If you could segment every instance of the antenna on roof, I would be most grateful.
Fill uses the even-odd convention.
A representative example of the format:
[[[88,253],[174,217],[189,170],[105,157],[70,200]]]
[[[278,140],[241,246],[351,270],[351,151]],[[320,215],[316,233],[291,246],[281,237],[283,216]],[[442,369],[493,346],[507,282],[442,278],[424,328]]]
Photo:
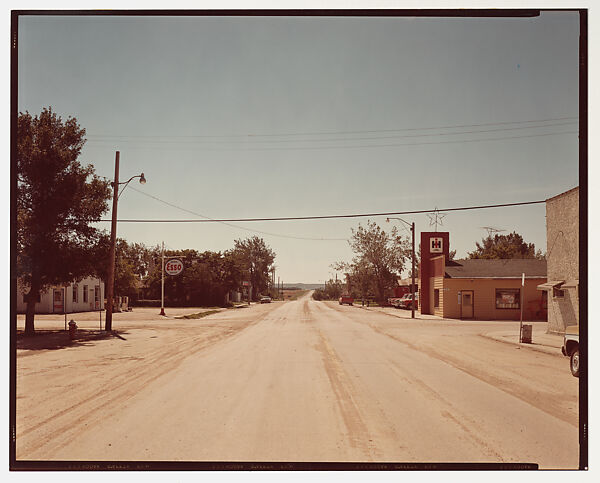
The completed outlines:
[[[506,230],[488,226],[480,227],[480,228],[485,229],[488,233],[488,237],[492,238],[492,235],[497,233],[506,231]]]

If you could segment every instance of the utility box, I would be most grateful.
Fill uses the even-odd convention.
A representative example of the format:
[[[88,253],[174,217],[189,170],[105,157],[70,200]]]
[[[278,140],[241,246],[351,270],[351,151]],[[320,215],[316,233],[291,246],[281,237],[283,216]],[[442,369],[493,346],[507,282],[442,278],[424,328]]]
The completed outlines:
[[[531,344],[532,342],[532,325],[524,325],[522,326],[521,337],[521,342],[523,343],[527,343]]]

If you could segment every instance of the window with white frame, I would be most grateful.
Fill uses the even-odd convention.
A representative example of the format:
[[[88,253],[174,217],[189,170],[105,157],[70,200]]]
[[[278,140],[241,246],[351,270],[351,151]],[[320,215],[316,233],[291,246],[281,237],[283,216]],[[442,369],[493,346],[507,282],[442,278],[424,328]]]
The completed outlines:
[[[88,287],[87,285],[83,285],[83,303],[87,303],[88,301]]]
[[[504,289],[499,288],[495,290],[496,300],[496,309],[520,309],[520,289],[516,288]]]
[[[74,284],[72,288],[72,299],[73,303],[78,303],[78,285],[76,284]]]

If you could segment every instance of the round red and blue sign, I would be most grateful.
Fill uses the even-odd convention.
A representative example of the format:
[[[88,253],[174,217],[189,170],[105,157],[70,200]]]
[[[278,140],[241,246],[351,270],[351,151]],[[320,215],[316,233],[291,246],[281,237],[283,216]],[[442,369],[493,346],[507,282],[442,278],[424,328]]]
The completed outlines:
[[[178,259],[173,259],[165,262],[165,272],[169,275],[177,275],[183,271],[184,266],[182,261]]]

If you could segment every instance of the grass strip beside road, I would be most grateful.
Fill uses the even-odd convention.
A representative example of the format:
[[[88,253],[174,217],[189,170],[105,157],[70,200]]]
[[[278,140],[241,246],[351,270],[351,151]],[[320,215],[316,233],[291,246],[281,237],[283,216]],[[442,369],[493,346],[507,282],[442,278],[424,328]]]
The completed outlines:
[[[207,311],[201,312],[180,316],[176,316],[175,319],[199,319],[212,314],[219,312],[221,310],[209,310]]]

